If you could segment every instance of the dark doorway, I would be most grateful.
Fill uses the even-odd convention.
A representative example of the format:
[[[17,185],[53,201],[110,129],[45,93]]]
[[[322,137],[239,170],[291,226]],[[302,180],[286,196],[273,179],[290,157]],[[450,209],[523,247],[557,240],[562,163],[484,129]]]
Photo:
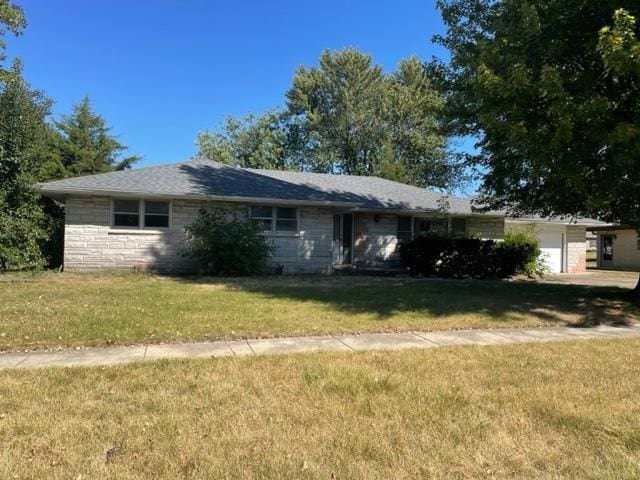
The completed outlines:
[[[353,236],[353,214],[349,213],[342,214],[342,264],[352,264]]]
[[[613,246],[614,240],[613,236],[602,236],[602,262],[609,262],[613,261]]]

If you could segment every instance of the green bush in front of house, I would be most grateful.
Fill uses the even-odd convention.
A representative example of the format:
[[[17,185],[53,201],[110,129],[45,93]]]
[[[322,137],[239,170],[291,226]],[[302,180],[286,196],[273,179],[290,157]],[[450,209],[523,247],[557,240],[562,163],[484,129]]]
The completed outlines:
[[[539,248],[534,236],[519,232],[515,234],[506,234],[504,241],[484,240],[479,238],[428,234],[419,236],[400,245],[400,253],[403,264],[413,275],[424,276],[434,276],[450,278],[505,278],[518,274],[532,275],[540,272],[538,265]]]
[[[523,274],[529,276],[544,275],[548,270],[544,263],[540,258],[541,251],[535,233],[531,230],[518,230],[505,233],[504,241],[496,244],[498,260],[504,264],[503,269],[506,269],[506,265],[510,265],[510,268],[514,269],[514,274]]]
[[[204,275],[227,276],[242,276],[262,274],[266,272],[268,259],[273,252],[273,245],[263,236],[261,226],[250,219],[236,215],[223,209],[215,208],[203,208],[194,222],[186,228],[186,242],[181,254],[193,261],[199,273]]]

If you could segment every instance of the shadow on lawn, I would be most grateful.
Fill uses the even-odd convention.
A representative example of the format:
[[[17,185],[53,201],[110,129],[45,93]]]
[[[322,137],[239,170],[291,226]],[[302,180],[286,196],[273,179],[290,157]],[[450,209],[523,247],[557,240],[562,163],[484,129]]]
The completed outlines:
[[[596,326],[601,324],[624,325],[640,320],[640,308],[632,303],[626,289],[612,287],[595,287],[591,286],[472,280],[407,279],[348,277],[278,277],[274,276],[236,279],[181,277],[181,281],[197,285],[215,284],[222,283],[228,288],[257,293],[267,298],[287,298],[302,302],[321,302],[344,313],[363,314],[374,314],[378,320],[386,320],[394,315],[412,312],[423,312],[436,317],[482,314],[499,322],[516,320],[524,314],[543,322],[584,327]]]

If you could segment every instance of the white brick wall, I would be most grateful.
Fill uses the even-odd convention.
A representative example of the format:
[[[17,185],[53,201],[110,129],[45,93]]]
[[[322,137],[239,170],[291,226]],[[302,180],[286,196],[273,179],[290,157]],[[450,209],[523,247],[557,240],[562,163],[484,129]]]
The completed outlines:
[[[114,229],[110,227],[111,202],[109,197],[97,196],[70,196],[66,202],[66,215],[64,260],[65,268],[70,270],[152,268],[162,271],[187,271],[194,268],[179,253],[184,241],[184,231],[186,226],[193,222],[203,201],[172,200],[171,227],[165,230]],[[328,271],[332,265],[333,211],[328,208],[300,207],[299,231],[297,235],[268,237],[274,242],[275,252],[270,262],[273,267],[282,266],[286,273]],[[397,248],[397,215],[380,214],[377,223],[373,213],[355,213],[354,218],[355,243],[354,248],[354,263],[371,266],[394,266],[400,264]],[[502,239],[504,235],[504,219],[491,217],[468,217],[467,228],[469,234],[492,239]],[[248,206],[239,204],[224,204],[224,206],[246,214]]]
[[[354,219],[354,263],[367,266],[382,266],[387,265],[394,266],[399,265],[400,258],[397,248],[397,224],[398,220],[396,215],[377,215],[378,221],[376,222],[376,215],[364,213],[356,213]]]
[[[354,221],[355,238],[354,247],[354,262],[359,265],[372,266],[400,266],[400,257],[397,247],[398,243],[397,236],[397,216],[380,214],[376,223],[374,214],[356,213]],[[494,217],[467,217],[466,221],[467,225],[467,234],[477,236],[482,238],[499,240],[504,238],[504,218]],[[426,215],[420,218],[428,218]]]
[[[276,236],[270,237],[276,247],[275,252],[271,260],[272,266],[283,266],[286,273],[326,271],[331,268],[332,256],[333,212],[327,208],[318,208],[302,207],[299,214],[299,235],[286,237]]]
[[[569,225],[566,230],[567,248],[567,269],[568,273],[580,273],[586,271],[586,250],[587,246],[586,237],[586,227],[575,225]]]
[[[178,253],[183,244],[185,227],[194,221],[203,202],[197,201],[173,200],[170,228],[165,230],[114,229],[110,227],[110,198],[99,196],[85,197],[73,196],[66,199],[64,261],[65,269],[74,270],[152,268],[162,271],[187,271],[194,267]],[[272,261],[273,266],[282,265],[287,272],[318,271],[330,268],[332,257],[332,212],[328,209],[300,208],[300,235],[284,237],[271,237],[276,248]],[[247,214],[247,205],[225,204],[224,206]]]

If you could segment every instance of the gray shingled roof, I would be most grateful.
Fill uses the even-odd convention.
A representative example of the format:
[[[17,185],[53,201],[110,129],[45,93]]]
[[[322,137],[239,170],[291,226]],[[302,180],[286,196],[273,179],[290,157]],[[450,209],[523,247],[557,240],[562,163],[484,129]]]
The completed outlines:
[[[444,196],[440,193],[376,177],[235,168],[205,159],[195,159],[186,162],[79,177],[40,184],[40,190],[43,194],[52,196],[84,193],[114,195],[146,195],[150,196],[227,198],[235,200],[296,201],[307,203],[339,204],[361,209],[372,209],[430,211],[439,209],[442,201],[448,202],[448,211],[453,214],[472,214],[471,197]]]

